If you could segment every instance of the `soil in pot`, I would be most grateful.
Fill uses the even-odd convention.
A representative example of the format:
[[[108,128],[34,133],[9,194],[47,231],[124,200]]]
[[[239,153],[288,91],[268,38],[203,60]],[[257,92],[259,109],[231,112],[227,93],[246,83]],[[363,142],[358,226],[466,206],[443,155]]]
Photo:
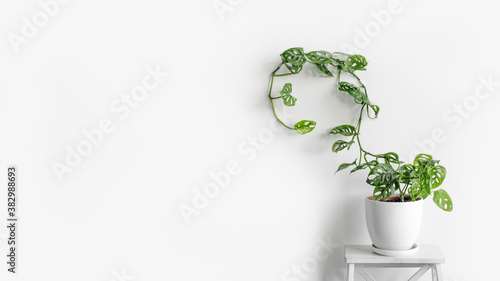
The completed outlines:
[[[392,195],[382,202],[402,202],[401,199],[402,198],[398,195]],[[405,195],[404,198],[404,202],[407,202],[411,201],[411,196],[409,195]],[[372,200],[373,200],[373,196],[370,196],[369,199]],[[419,198],[415,201],[418,201],[422,199],[423,198]]]

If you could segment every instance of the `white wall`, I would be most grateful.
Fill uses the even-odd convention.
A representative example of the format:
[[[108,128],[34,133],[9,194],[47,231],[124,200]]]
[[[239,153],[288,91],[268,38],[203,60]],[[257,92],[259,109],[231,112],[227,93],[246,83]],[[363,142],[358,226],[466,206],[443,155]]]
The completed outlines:
[[[406,161],[415,150],[433,153],[449,169],[444,188],[452,195],[456,209],[451,213],[442,212],[430,201],[426,202],[420,244],[439,244],[448,257],[444,269],[446,280],[494,280],[499,247],[497,170],[498,114],[500,83],[480,90],[480,100],[474,95],[482,80],[500,81],[497,8],[491,1],[460,2],[452,1],[247,1],[239,0],[175,1],[61,1],[44,8],[35,0],[1,2],[0,85],[1,167],[16,163],[19,170],[19,225],[18,276],[7,273],[5,265],[0,268],[0,280],[229,280],[233,281],[292,280],[343,280],[346,269],[342,253],[344,244],[370,244],[365,227],[362,198],[372,191],[364,182],[365,174],[333,173],[339,164],[354,159],[356,152],[335,154],[329,150],[335,139],[326,133],[335,125],[354,122],[355,116],[352,100],[332,90],[334,86],[329,79],[314,77],[308,71],[298,77],[277,79],[277,86],[292,80],[298,106],[286,112],[286,120],[315,119],[319,124],[313,134],[303,136],[281,129],[275,129],[267,95],[270,73],[279,63],[279,53],[290,47],[300,46],[310,50],[340,51],[348,43],[369,59],[368,71],[362,73],[372,100],[382,108],[378,120],[365,120],[362,138],[367,149],[376,152],[397,151]],[[210,174],[225,170],[233,172],[226,186],[187,222],[178,207],[191,204],[195,194],[214,181]],[[306,276],[297,277],[287,271],[313,257],[322,240],[329,240],[330,257]],[[411,272],[390,273],[374,272],[382,280],[409,277]],[[0,228],[1,255],[6,256],[7,228]],[[58,179],[53,163],[73,166]],[[391,17],[380,24],[375,19],[390,7]],[[89,152],[81,160],[68,152],[68,148]],[[2,189],[0,200],[2,212],[6,209],[6,190]],[[84,132],[96,138],[90,147]],[[132,90],[141,101],[128,101]],[[149,88],[142,97],[139,92],[143,84]],[[443,135],[431,142],[433,134]]]

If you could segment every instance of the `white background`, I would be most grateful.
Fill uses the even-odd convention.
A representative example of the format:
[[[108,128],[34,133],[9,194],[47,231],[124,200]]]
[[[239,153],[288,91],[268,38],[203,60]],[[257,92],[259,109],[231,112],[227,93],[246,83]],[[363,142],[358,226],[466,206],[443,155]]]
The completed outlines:
[[[486,90],[480,79],[500,81],[498,26],[498,8],[493,1],[358,1],[115,1],[75,1],[50,7],[52,15],[44,22],[42,5],[34,1],[2,1],[0,5],[0,108],[2,187],[0,195],[1,218],[6,217],[6,166],[18,165],[19,187],[18,275],[9,274],[5,262],[0,267],[0,280],[216,280],[220,281],[305,280],[343,280],[346,269],[342,254],[344,244],[370,244],[364,221],[363,197],[371,193],[363,172],[349,176],[349,172],[333,174],[340,163],[354,160],[356,151],[333,154],[330,146],[337,138],[327,135],[332,126],[355,122],[357,109],[351,99],[334,90],[333,80],[304,71],[300,76],[276,79],[276,89],[291,81],[298,106],[281,113],[290,125],[303,118],[319,122],[314,132],[304,137],[285,130],[270,131],[273,117],[267,96],[270,74],[280,62],[279,54],[288,48],[299,46],[312,50],[342,51],[346,44],[356,48],[369,60],[368,71],[360,73],[368,88],[371,100],[382,108],[378,120],[365,120],[361,138],[366,149],[378,153],[396,151],[407,161],[414,151],[431,152],[449,171],[444,187],[454,199],[455,211],[446,214],[427,199],[419,244],[439,244],[448,258],[443,268],[446,280],[493,280],[497,272],[500,230],[498,223],[498,115],[500,84]],[[83,130],[94,131],[103,120],[111,120],[113,128],[84,158],[59,180],[52,166],[55,162],[66,165],[67,150],[87,141]],[[178,207],[191,205],[196,193],[215,180],[209,174],[223,171],[236,162],[238,174],[229,177],[229,183],[197,214],[185,219]],[[112,109],[149,75],[147,67],[168,73],[126,117]],[[331,239],[336,245],[329,259],[322,262],[305,277],[292,277],[286,272],[312,258],[319,239]],[[410,277],[411,271],[378,272],[374,273],[383,280]],[[0,260],[5,261],[7,228],[0,228]],[[33,15],[40,26],[23,38],[26,21],[34,22]],[[22,43],[11,43],[14,36],[23,37]],[[377,15],[391,15],[377,22]],[[482,97],[473,96],[480,86]],[[430,280],[429,272],[422,280]]]

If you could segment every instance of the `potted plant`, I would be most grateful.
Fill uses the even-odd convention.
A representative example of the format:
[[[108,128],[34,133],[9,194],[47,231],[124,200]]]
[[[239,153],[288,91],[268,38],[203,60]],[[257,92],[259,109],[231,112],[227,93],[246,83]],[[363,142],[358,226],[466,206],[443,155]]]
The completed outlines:
[[[292,84],[286,82],[277,95],[273,93],[274,79],[278,77],[299,74],[306,63],[314,64],[318,70],[325,75],[335,79],[339,91],[349,94],[353,98],[359,109],[359,117],[355,125],[347,124],[336,126],[329,133],[333,135],[347,137],[347,140],[336,140],[332,146],[332,151],[336,153],[357,146],[359,151],[358,157],[351,162],[340,164],[336,172],[349,169],[351,173],[363,170],[369,171],[365,182],[373,187],[373,194],[365,199],[365,210],[368,229],[375,251],[384,254],[393,255],[410,252],[416,247],[415,243],[420,229],[423,200],[432,195],[434,203],[444,211],[452,212],[453,204],[448,192],[439,188],[446,177],[446,169],[429,154],[420,154],[416,156],[412,163],[406,164],[400,161],[398,154],[394,152],[378,153],[372,153],[364,149],[360,140],[360,133],[363,117],[374,119],[378,116],[380,109],[377,105],[372,104],[368,96],[367,89],[355,72],[366,70],[367,60],[361,55],[351,55],[339,52],[315,51],[305,53],[302,48],[290,48],[281,54],[281,64],[272,72],[269,93],[269,97],[274,114],[278,122],[288,129],[294,130],[299,134],[307,134],[314,130],[316,122],[312,120],[302,120],[292,125],[285,124],[278,116],[275,102],[280,99],[285,106],[294,106],[297,100],[292,94]],[[353,77],[356,82],[355,84],[343,81],[342,77],[347,75]]]

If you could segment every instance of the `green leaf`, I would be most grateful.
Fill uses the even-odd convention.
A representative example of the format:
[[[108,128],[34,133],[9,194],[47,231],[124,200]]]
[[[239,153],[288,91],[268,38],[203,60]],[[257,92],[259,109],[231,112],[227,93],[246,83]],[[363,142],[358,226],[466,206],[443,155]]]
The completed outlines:
[[[285,84],[280,92],[282,95],[285,94],[290,94],[292,91],[292,84],[290,83],[285,83]]]
[[[306,134],[310,132],[315,128],[316,124],[316,122],[311,120],[304,120],[297,122],[294,126],[294,128],[298,134],[302,134],[302,135]]]
[[[343,150],[355,142],[352,141],[348,142],[341,140],[339,140],[335,142],[332,147],[332,151],[337,153],[338,152]]]
[[[362,164],[357,166],[353,169],[352,169],[350,173],[356,172],[356,171],[365,169],[367,167],[374,166],[378,164],[378,162],[374,160],[371,161],[366,163],[366,162]]]
[[[332,59],[339,64],[343,64],[345,61],[350,55],[348,54],[337,52],[333,52],[332,55]]]
[[[317,68],[323,73],[331,77],[333,77],[333,75],[329,69],[328,69],[326,65],[322,64],[316,64]]]
[[[283,88],[280,92],[281,98],[282,96],[283,101],[286,106],[294,106],[297,100],[296,98],[289,94],[292,92],[292,84],[290,83],[286,83]]]
[[[356,86],[350,83],[346,82],[339,82],[339,90],[342,91],[346,92],[350,95],[356,100],[362,103],[366,103],[369,104],[369,101],[367,97],[363,91],[362,91]]]
[[[450,196],[449,195],[445,190],[439,189],[441,190],[434,191],[434,193],[433,200],[438,207],[445,211],[451,212],[453,209],[453,203]]]
[[[410,196],[411,196],[412,200],[416,200],[416,199],[421,196],[419,195],[421,191],[418,185],[413,185],[409,187],[407,191]]]
[[[290,72],[294,74],[298,74],[302,69],[302,66],[298,65],[294,65],[290,63],[285,63],[285,65]]]
[[[386,161],[390,163],[398,164],[402,164],[403,162],[404,161],[399,161],[399,157],[397,153],[393,152],[389,152],[384,154],[385,158]]]
[[[304,53],[303,48],[290,48],[285,51],[280,55],[283,63],[291,73],[295,74],[299,73],[302,69],[302,64],[303,66],[306,61],[306,59]]]
[[[384,186],[376,186],[374,189],[373,194],[374,200],[378,201],[382,201],[385,200],[394,194],[395,192],[399,187],[399,183],[395,182],[394,183]]]
[[[284,64],[288,63],[295,66],[303,66],[306,61],[306,57],[305,59],[303,48],[291,48],[286,50],[280,55]]]
[[[324,51],[314,51],[307,53],[306,56],[312,63],[319,64],[327,64],[332,63],[332,55],[330,52]]]
[[[369,106],[373,111],[375,113],[375,117],[373,118],[377,118],[380,110],[379,106],[375,105],[369,105]]]
[[[413,164],[417,169],[418,167],[418,166],[422,164],[420,161],[427,162],[433,159],[431,155],[427,154],[426,154],[420,153],[422,154],[418,154],[415,158]]]
[[[431,192],[430,177],[428,174],[424,174],[422,175],[421,175],[419,179],[420,179],[419,185],[422,186],[423,189],[426,193],[431,194],[432,190]]]
[[[410,164],[404,164],[406,165],[402,165],[398,168],[397,172],[399,175],[399,179],[397,180],[401,183],[410,184],[411,180],[412,177],[415,170],[414,166]]]
[[[387,186],[394,182],[397,176],[394,170],[390,164],[388,164],[382,163],[384,164],[379,164],[372,168],[369,173],[366,182],[371,185],[374,186]]]
[[[351,174],[357,171],[365,169],[367,166],[368,165],[364,165],[365,163],[364,164],[356,166],[355,168],[350,171],[350,175]]]
[[[401,165],[398,169],[397,171],[400,173],[408,173],[409,176],[414,170],[415,169],[413,165],[409,164],[404,164],[406,165]]]
[[[428,171],[428,173],[430,177],[429,183],[431,188],[433,189],[439,187],[443,182],[446,176],[446,171],[445,167],[441,165],[436,165],[438,166],[431,167]]]
[[[412,199],[416,200],[417,198],[421,197],[424,199],[425,199],[430,195],[417,180],[413,180],[412,182],[411,180],[411,185],[408,189],[408,192],[412,198]]]
[[[364,56],[360,55],[352,55],[348,57],[344,63],[344,70],[349,72],[353,72],[357,70],[366,70],[365,67],[367,64],[366,58]]]
[[[336,172],[335,173],[335,174],[340,171],[345,169],[351,166],[356,165],[356,163],[357,159],[356,159],[351,163],[344,163],[340,165],[339,166]]]
[[[331,130],[330,134],[340,134],[344,136],[353,136],[357,134],[355,127],[351,125],[341,125],[336,127]]]

